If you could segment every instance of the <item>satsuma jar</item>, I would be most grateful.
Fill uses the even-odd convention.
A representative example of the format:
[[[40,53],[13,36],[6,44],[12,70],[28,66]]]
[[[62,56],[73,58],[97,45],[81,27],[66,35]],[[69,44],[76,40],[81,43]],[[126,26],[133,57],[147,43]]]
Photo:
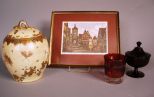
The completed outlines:
[[[28,26],[26,22],[24,21],[20,21],[18,25],[14,27],[12,31],[6,36],[3,42],[2,53],[2,57],[5,64],[8,70],[15,80],[19,82],[31,82],[40,79],[42,76],[47,64],[48,64],[48,55],[49,51],[47,39],[45,37],[40,31],[32,27]]]

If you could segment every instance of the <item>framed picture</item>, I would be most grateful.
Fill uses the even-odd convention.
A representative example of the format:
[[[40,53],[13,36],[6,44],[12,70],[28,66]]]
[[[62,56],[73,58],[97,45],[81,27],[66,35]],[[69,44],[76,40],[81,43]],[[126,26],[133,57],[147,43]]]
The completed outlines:
[[[51,26],[50,47],[49,66],[102,66],[104,63],[104,55],[110,53],[118,53],[120,52],[119,33],[119,12],[115,11],[53,11],[52,14]]]

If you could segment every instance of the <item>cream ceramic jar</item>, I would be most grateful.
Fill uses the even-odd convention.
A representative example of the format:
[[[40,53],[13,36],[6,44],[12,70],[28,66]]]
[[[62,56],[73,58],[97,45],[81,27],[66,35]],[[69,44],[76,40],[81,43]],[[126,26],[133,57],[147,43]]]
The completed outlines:
[[[27,25],[28,24],[24,21],[20,21],[18,25],[14,27],[12,31],[6,36],[3,42],[2,53],[2,57],[5,64],[8,70],[15,80],[19,82],[31,82],[40,79],[42,76],[47,64],[48,64],[48,57],[49,51],[47,39],[43,35],[40,31]]]

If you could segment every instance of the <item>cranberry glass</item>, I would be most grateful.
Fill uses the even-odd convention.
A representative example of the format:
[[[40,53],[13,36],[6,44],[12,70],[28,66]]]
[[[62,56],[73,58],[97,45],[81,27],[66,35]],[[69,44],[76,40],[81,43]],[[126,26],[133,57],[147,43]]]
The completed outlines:
[[[111,53],[113,54],[107,54],[104,56],[105,60],[105,73],[106,81],[110,83],[121,83],[122,82],[125,71],[125,56],[121,54]]]

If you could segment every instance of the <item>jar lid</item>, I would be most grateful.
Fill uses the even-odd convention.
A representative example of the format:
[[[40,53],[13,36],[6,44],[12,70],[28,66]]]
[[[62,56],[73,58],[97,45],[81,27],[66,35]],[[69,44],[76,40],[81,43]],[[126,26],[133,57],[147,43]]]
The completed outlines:
[[[3,42],[4,43],[6,42],[8,46],[10,43],[13,43],[14,45],[19,44],[24,44],[24,45],[32,41],[33,42],[39,42],[37,41],[43,42],[43,39],[47,39],[46,38],[39,30],[29,26],[28,25],[26,22],[27,21],[20,21],[18,25],[14,27],[13,28],[13,29],[5,38]]]
[[[14,36],[12,37],[18,39],[25,38],[29,38],[33,37],[38,36],[41,34],[42,35],[39,30],[29,26],[26,21],[22,20],[21,20],[17,26],[13,27],[13,29],[8,35]]]
[[[135,44],[137,44],[137,48],[136,46],[131,52],[131,54],[136,56],[139,57],[145,55],[145,53],[142,47],[141,46],[142,43],[139,41]]]

